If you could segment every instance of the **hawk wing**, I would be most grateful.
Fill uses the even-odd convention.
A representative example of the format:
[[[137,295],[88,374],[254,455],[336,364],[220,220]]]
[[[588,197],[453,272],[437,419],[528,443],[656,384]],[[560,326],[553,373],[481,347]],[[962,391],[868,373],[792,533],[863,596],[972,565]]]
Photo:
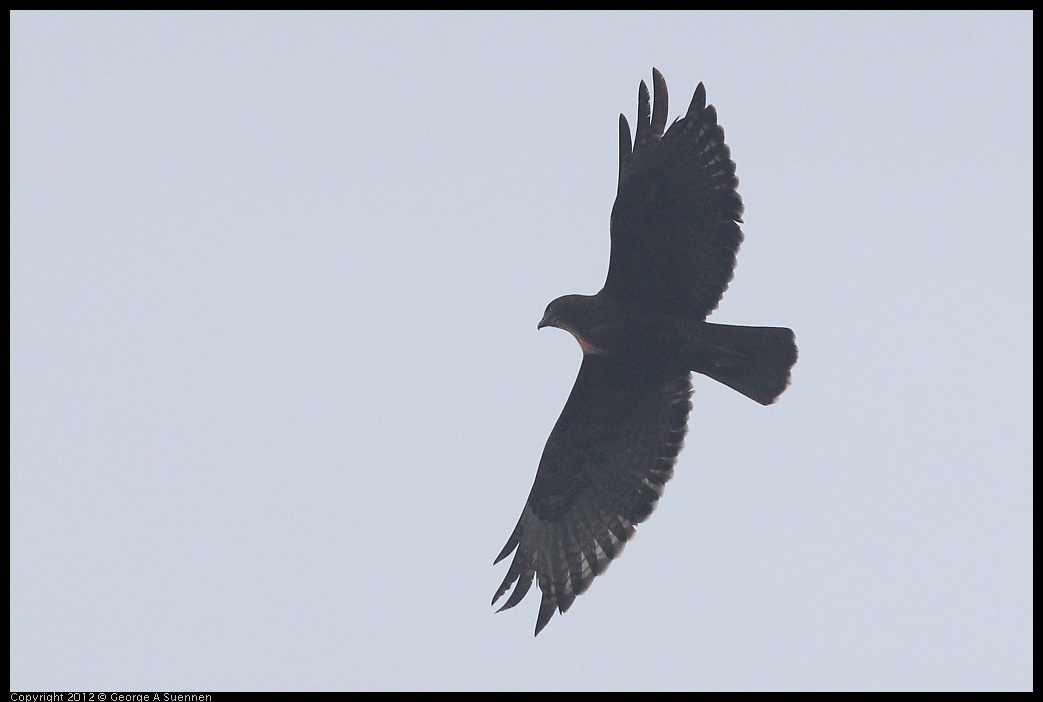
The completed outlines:
[[[664,134],[669,106],[665,79],[653,68],[654,104],[649,109],[649,92],[643,80],[639,88],[638,119],[634,146],[626,116],[620,115],[620,162],[618,190],[611,217],[611,257],[604,292],[618,301],[645,309],[682,314],[687,318],[703,319],[716,307],[732,277],[738,249],[743,238],[739,225],[743,209],[733,162],[713,105],[707,107],[705,87],[700,82],[686,115],[674,122]]]
[[[536,627],[537,635],[557,610],[563,613],[621,551],[637,525],[650,515],[669,480],[686,432],[692,388],[689,371],[666,371],[661,368],[639,367],[604,356],[585,355],[574,387],[546,445],[533,486],[520,519],[495,564],[517,549],[507,574],[493,599],[493,604],[517,581],[513,591],[500,611],[520,603],[537,577],[542,596]]]

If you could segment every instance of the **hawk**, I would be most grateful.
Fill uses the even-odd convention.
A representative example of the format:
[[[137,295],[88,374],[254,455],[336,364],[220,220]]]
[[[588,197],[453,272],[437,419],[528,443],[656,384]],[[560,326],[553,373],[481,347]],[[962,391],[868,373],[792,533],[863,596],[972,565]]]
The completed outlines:
[[[672,473],[687,430],[693,371],[717,380],[761,404],[771,405],[788,386],[797,355],[794,333],[788,328],[720,325],[704,321],[717,306],[732,277],[742,236],[740,226],[743,209],[733,162],[713,105],[706,105],[706,90],[700,82],[686,114],[667,127],[668,95],[663,74],[653,68],[654,102],[644,81],[639,85],[637,127],[632,143],[628,120],[620,114],[618,187],[610,222],[611,250],[607,280],[597,295],[566,295],[551,302],[537,328],[552,326],[571,332],[583,350],[583,359],[574,387],[548,439],[522,515],[494,565],[514,553],[508,572],[493,598],[493,605],[515,584],[501,611],[514,607],[524,598],[536,577],[542,596],[535,629],[537,636],[557,610],[563,614],[621,552],[639,524],[652,513]]]

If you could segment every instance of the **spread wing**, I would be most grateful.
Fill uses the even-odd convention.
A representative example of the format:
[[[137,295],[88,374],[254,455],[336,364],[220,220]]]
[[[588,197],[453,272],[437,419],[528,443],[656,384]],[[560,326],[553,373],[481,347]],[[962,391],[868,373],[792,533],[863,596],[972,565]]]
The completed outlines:
[[[703,319],[716,307],[734,273],[736,255],[743,237],[739,225],[743,209],[733,162],[713,105],[707,107],[705,88],[700,82],[685,116],[677,120],[664,132],[669,108],[665,79],[653,68],[654,102],[650,110],[648,89],[642,80],[639,90],[637,129],[633,147],[629,125],[624,115],[620,115],[620,162],[618,190],[611,217],[611,258],[604,292],[619,301],[646,309],[682,314],[688,318]]]
[[[493,604],[516,582],[515,588],[500,611],[515,606],[528,592],[535,576],[543,594],[536,626],[537,635],[557,610],[563,613],[622,550],[638,524],[650,515],[669,480],[686,432],[692,388],[689,373],[637,368],[603,356],[585,355],[576,383],[546,445],[533,486],[520,519],[496,563],[517,549],[507,575],[493,599]]]

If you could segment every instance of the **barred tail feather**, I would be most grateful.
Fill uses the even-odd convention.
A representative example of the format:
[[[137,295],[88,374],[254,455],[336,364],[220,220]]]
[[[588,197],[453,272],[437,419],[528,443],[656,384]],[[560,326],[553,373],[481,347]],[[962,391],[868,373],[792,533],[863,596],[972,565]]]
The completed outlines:
[[[775,402],[790,383],[790,371],[797,359],[797,350],[794,333],[789,328],[733,326],[709,323],[703,323],[699,332],[699,342],[691,360],[692,369],[716,380],[763,405],[769,405]]]

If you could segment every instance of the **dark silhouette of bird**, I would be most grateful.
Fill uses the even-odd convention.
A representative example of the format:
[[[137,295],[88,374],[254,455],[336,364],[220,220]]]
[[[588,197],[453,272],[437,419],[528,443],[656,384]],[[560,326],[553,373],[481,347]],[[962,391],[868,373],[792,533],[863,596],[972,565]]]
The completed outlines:
[[[531,492],[517,524],[495,563],[515,552],[507,574],[493,598],[493,604],[515,584],[501,611],[518,605],[537,579],[542,596],[535,630],[538,635],[556,611],[564,613],[621,552],[639,524],[652,513],[672,473],[687,430],[693,371],[711,377],[763,405],[772,404],[788,386],[797,351],[793,332],[788,328],[733,326],[707,322],[731,280],[740,243],[743,206],[733,163],[713,106],[706,104],[706,90],[700,82],[686,114],[667,128],[668,96],[664,76],[653,68],[654,102],[643,80],[639,86],[637,128],[632,142],[628,120],[620,114],[618,190],[611,216],[611,253],[606,283],[596,295],[567,295],[550,302],[538,327],[554,326],[570,332],[582,346],[583,358],[575,385],[544,449]]]

